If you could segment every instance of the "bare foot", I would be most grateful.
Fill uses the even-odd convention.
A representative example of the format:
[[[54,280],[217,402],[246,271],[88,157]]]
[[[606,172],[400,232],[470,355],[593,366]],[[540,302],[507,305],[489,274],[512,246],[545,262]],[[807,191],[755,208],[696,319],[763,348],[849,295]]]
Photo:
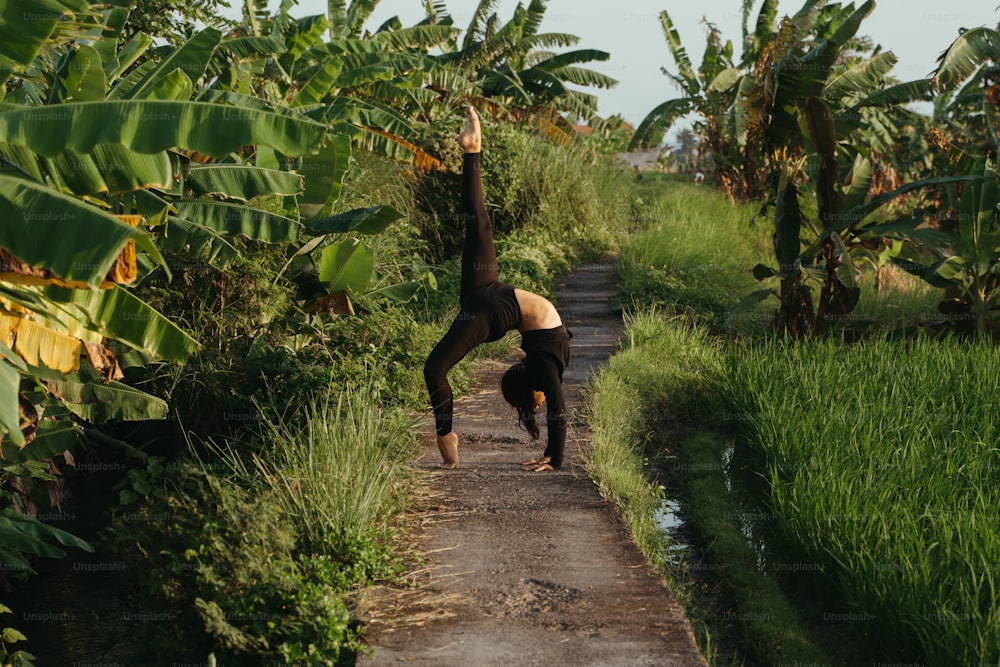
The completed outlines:
[[[470,106],[467,109],[467,117],[465,127],[458,137],[458,143],[465,153],[477,153],[481,152],[481,130],[478,116],[474,108]]]
[[[441,467],[447,469],[453,469],[457,468],[459,464],[458,453],[458,438],[456,433],[453,431],[443,436],[437,436],[437,443],[439,451],[442,456],[442,462]]]

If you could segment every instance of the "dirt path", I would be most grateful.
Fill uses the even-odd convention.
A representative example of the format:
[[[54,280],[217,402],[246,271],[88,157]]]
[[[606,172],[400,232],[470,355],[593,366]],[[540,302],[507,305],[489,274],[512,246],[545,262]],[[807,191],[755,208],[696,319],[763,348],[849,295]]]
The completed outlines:
[[[460,469],[432,473],[432,508],[423,515],[418,537],[427,567],[410,575],[416,586],[409,589],[376,589],[367,596],[362,615],[374,657],[360,659],[358,664],[475,666],[498,665],[592,665],[625,666],[706,665],[696,648],[688,620],[652,566],[633,543],[619,515],[586,477],[580,458],[590,440],[583,413],[581,388],[614,350],[621,328],[620,318],[611,308],[615,285],[611,266],[585,267],[565,277],[557,291],[557,307],[574,336],[571,362],[564,379],[572,416],[567,441],[567,463],[558,473],[524,473],[517,461],[541,454],[545,442],[531,443],[500,396],[497,381],[509,363],[485,363],[475,389],[455,404],[455,425],[460,437]],[[426,454],[420,465],[434,471],[440,458],[433,441],[431,420],[428,416]]]

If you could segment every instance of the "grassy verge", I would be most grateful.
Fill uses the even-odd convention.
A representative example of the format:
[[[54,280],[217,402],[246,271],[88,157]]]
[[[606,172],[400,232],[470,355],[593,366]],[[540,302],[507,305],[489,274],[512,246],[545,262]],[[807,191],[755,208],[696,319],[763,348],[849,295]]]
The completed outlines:
[[[644,189],[650,201],[642,216],[647,228],[628,240],[622,251],[620,260],[621,300],[624,308],[656,306],[669,313],[684,315],[694,321],[719,329],[727,321],[729,313],[744,296],[761,288],[749,271],[756,263],[766,261],[771,231],[766,220],[751,221],[758,209],[749,206],[733,207],[720,193],[707,187],[673,183],[659,190]],[[749,334],[758,333],[764,329],[771,316],[766,303],[733,321],[731,330]]]
[[[353,610],[357,588],[393,576],[403,568],[396,550],[395,517],[408,505],[418,483],[412,463],[421,452],[412,433],[412,421],[402,410],[382,408],[366,393],[347,391],[333,396],[318,394],[305,401],[300,411],[266,423],[262,438],[252,443],[227,443],[218,447],[216,457],[199,462],[153,458],[145,468],[130,470],[108,544],[128,565],[130,612],[161,621],[141,625],[142,640],[129,658],[137,664],[154,664],[166,654],[181,662],[231,664],[350,665],[364,648]]]

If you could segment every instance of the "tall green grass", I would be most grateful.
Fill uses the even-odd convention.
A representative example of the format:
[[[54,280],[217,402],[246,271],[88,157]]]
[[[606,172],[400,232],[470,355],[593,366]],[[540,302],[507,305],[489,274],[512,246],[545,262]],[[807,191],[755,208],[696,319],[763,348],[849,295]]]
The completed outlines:
[[[319,394],[311,396],[300,413],[288,419],[266,418],[263,425],[263,444],[248,456],[231,447],[224,452],[224,459],[242,482],[271,497],[295,527],[301,541],[314,553],[325,553],[350,562],[374,555],[385,545],[393,517],[404,509],[416,479],[412,462],[422,453],[412,434],[412,421],[400,411],[378,407],[375,400],[362,391],[346,391],[339,394]]]
[[[1000,389],[1000,348],[985,340],[966,345],[921,339],[904,344],[879,341],[848,347],[828,342],[793,345],[771,344],[735,351],[729,358],[727,395],[770,484],[769,502],[782,543],[805,562],[816,565],[857,613],[831,616],[830,623],[844,623],[868,638],[881,656],[893,660],[921,659],[935,665],[997,664],[1000,660],[1000,537],[995,524],[1000,511],[1000,433],[994,398]]]

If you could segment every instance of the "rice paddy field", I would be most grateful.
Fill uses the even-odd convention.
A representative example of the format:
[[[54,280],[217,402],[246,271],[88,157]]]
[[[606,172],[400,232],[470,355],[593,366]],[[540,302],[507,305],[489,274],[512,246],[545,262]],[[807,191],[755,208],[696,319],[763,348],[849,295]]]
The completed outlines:
[[[751,277],[749,268],[769,258],[772,226],[751,208],[733,206],[717,193],[687,184],[649,187],[648,224],[624,248],[621,257],[621,302],[627,314],[627,341],[594,386],[594,415],[596,453],[591,472],[609,487],[604,493],[617,501],[643,496],[636,485],[616,480],[626,461],[649,459],[680,462],[664,474],[646,464],[646,471],[674,488],[695,549],[673,575],[676,589],[690,572],[703,573],[686,587],[688,615],[698,620],[700,642],[711,664],[938,665],[1000,665],[1000,421],[996,399],[1000,385],[1000,351],[995,340],[915,334],[936,328],[942,292],[903,272],[865,270],[856,320],[866,327],[862,342],[847,344],[841,336],[797,342],[773,339],[774,299],[734,318],[731,313],[743,296],[763,286]],[[639,512],[663,493],[663,487],[630,504]],[[668,548],[649,538],[651,558]],[[642,521],[631,521],[636,536],[644,534]],[[698,600],[706,586],[713,591],[707,602]]]
[[[732,420],[741,426],[743,439],[768,489],[766,500],[785,564],[794,562],[817,573],[849,611],[828,614],[828,622],[849,622],[875,655],[933,665],[994,665],[1000,663],[1000,532],[1000,440],[996,399],[1000,385],[1000,351],[993,342],[918,339],[904,342],[881,340],[850,346],[824,341],[791,345],[775,341],[729,352],[724,392]]]

